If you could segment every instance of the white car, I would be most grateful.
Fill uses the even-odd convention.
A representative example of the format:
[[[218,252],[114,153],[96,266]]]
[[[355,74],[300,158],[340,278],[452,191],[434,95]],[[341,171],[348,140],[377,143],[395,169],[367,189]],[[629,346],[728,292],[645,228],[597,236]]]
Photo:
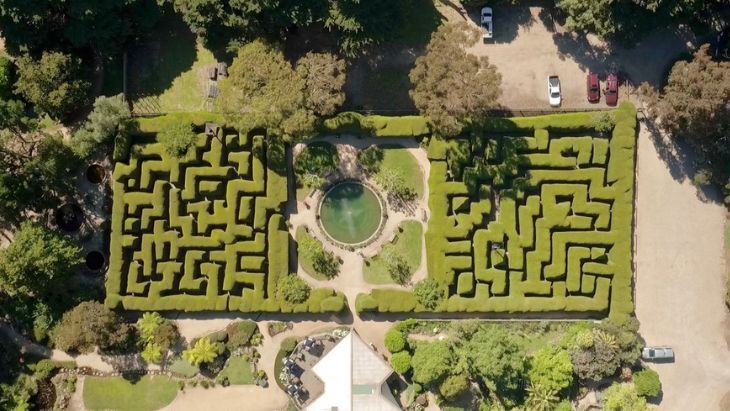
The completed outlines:
[[[493,16],[491,7],[483,7],[481,10],[481,20],[482,36],[483,40],[486,40],[492,38],[493,34],[492,18]]]
[[[550,106],[557,107],[561,106],[561,94],[560,81],[558,76],[549,76],[547,80],[548,80],[548,92],[549,102]]]
[[[674,353],[672,348],[667,346],[658,346],[656,347],[647,347],[643,348],[641,358],[647,361],[658,361],[665,360],[674,361]]]

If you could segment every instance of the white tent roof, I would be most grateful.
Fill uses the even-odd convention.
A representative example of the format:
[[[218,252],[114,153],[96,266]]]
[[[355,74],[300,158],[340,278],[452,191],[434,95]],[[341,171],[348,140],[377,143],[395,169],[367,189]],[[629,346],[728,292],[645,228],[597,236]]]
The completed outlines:
[[[307,411],[391,411],[400,409],[397,405],[388,388],[384,387],[384,383],[394,370],[377,354],[353,331],[344,338],[311,369],[324,382],[324,393],[307,407]]]

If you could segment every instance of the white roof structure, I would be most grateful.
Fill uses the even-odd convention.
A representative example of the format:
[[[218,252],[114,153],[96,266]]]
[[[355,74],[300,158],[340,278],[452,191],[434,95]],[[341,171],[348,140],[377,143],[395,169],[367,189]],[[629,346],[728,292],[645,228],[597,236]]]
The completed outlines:
[[[384,381],[394,372],[389,364],[371,349],[353,330],[345,337],[316,364],[311,369],[324,382],[324,393],[310,404],[305,410],[309,411],[395,411],[400,409]]]

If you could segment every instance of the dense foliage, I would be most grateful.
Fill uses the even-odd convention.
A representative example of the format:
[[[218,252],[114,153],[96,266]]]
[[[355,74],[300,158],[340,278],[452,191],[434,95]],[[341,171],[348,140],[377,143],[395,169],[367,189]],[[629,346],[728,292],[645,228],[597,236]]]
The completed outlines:
[[[397,329],[393,328],[386,333],[384,339],[384,343],[385,347],[388,351],[392,353],[396,353],[402,351],[406,348],[407,343],[405,337],[401,331]]]
[[[129,343],[130,327],[115,313],[97,302],[83,302],[71,310],[65,313],[53,333],[53,341],[56,348],[65,351],[79,353],[89,353],[97,346],[103,351],[113,351],[123,349]]]
[[[212,342],[208,336],[201,338],[191,347],[182,352],[182,357],[192,365],[197,366],[207,363],[213,362],[223,350],[223,344],[219,342]]]
[[[431,309],[435,308],[442,300],[444,296],[444,292],[441,286],[433,279],[429,277],[416,283],[414,290],[414,294],[419,303],[425,307]]]
[[[183,122],[175,122],[169,124],[157,134],[157,139],[163,146],[166,152],[172,156],[182,157],[187,153],[190,148],[194,146],[198,138],[191,124]]]
[[[305,281],[296,275],[288,275],[280,279],[277,285],[277,292],[280,299],[292,304],[297,304],[305,302],[310,297],[311,289]]]
[[[34,105],[36,110],[47,114],[56,119],[63,119],[83,105],[90,87],[89,81],[83,80],[81,70],[81,60],[73,56],[57,52],[43,52],[40,59],[35,59],[28,55],[21,56],[18,60],[18,79],[16,83],[16,91]]]
[[[658,373],[651,369],[645,369],[638,372],[633,375],[633,380],[637,394],[644,397],[657,397],[661,392],[662,388]]]
[[[394,371],[400,374],[404,374],[411,369],[411,356],[409,352],[405,351],[401,351],[393,354],[390,360],[391,366],[393,367]]]
[[[477,42],[479,36],[476,30],[463,23],[443,25],[433,35],[427,47],[426,54],[417,58],[415,66],[408,76],[413,86],[410,95],[415,105],[423,115],[427,116],[434,131],[445,136],[457,135],[462,129],[466,120],[471,117],[476,117],[495,107],[500,93],[501,76],[485,56],[477,57],[465,50]]]
[[[42,226],[29,222],[23,222],[15,234],[14,239],[8,247],[0,252],[0,285],[3,291],[12,295],[17,294],[33,296],[43,295],[49,290],[64,282],[73,273],[75,266],[81,263],[80,249],[64,237]]]
[[[631,384],[623,383],[613,383],[604,393],[604,405],[603,409],[607,411],[643,411],[648,410],[647,404],[645,399],[637,394],[636,390]]]
[[[558,393],[570,386],[573,380],[573,366],[569,353],[562,349],[555,347],[543,347],[534,354],[530,360],[528,373],[528,377],[531,383],[535,385],[540,385],[554,394]]]
[[[422,342],[416,345],[415,351],[411,360],[411,365],[413,369],[413,380],[423,384],[430,384],[435,382],[447,374],[453,365],[454,361],[454,353],[451,344],[446,341],[435,341],[433,342]]]
[[[124,121],[132,116],[128,104],[125,100],[123,94],[118,95],[109,97],[103,96],[97,97],[94,103],[92,112],[88,116],[84,124],[72,135],[72,148],[77,155],[82,158],[86,158],[97,148],[108,145],[119,133],[126,133]]]
[[[523,377],[526,369],[525,360],[526,355],[520,339],[503,328],[496,326],[482,328],[472,335],[468,342],[463,345],[463,356],[468,359],[471,374],[481,379],[482,383],[492,391],[503,393],[515,392],[518,388],[519,382]]]
[[[384,153],[382,149],[376,145],[372,145],[359,151],[357,155],[357,159],[358,163],[363,169],[366,173],[370,174],[374,174],[378,172],[384,157]]]

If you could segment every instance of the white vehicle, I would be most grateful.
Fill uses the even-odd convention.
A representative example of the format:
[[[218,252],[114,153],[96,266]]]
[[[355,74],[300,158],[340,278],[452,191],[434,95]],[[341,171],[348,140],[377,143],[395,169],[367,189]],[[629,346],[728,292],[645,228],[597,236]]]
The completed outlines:
[[[549,102],[550,106],[557,107],[561,106],[561,94],[560,81],[558,76],[549,76],[547,80],[548,80],[548,92]]]
[[[482,36],[483,40],[491,39],[493,35],[493,31],[492,18],[493,16],[491,7],[483,7],[481,10],[481,20]]]
[[[672,348],[667,346],[658,346],[656,347],[647,347],[643,348],[642,353],[642,359],[649,361],[658,361],[665,360],[674,361],[674,353]]]

